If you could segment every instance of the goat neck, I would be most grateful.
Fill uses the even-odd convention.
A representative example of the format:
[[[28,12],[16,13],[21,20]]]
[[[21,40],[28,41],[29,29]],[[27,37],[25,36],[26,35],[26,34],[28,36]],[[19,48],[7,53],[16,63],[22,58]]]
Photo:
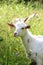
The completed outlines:
[[[24,31],[26,32],[25,34],[22,38],[21,36],[24,46],[27,48],[29,43],[30,46],[32,41],[33,43],[33,40],[35,40],[34,36],[31,34],[32,33],[27,30]]]

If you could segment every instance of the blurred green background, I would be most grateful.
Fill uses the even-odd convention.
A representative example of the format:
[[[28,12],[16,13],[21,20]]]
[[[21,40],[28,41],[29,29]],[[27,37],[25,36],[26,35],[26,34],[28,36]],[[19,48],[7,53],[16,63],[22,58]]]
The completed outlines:
[[[16,18],[20,17],[24,18],[28,16],[29,16],[35,12],[36,12],[40,15],[37,17],[39,18],[35,17],[25,23],[28,24],[31,26],[30,30],[33,35],[43,35],[43,0],[0,0],[0,65],[30,65],[28,64],[32,61],[31,60],[26,58],[25,51],[25,49],[22,43],[22,41],[20,37],[15,38],[13,34],[14,34],[14,28],[11,28],[11,30],[7,24],[7,22],[11,22],[12,20],[12,18]]]

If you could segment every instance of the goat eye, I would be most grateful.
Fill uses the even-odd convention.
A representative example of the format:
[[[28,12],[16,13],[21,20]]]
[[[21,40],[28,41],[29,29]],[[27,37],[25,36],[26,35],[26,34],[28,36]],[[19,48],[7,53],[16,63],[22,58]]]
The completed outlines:
[[[25,29],[23,27],[20,29]]]

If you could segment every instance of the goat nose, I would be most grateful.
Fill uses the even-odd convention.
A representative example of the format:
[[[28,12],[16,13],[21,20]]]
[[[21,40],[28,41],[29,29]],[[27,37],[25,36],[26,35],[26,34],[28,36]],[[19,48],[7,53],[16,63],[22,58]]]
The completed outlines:
[[[14,34],[14,37],[18,36],[17,35],[16,31]]]

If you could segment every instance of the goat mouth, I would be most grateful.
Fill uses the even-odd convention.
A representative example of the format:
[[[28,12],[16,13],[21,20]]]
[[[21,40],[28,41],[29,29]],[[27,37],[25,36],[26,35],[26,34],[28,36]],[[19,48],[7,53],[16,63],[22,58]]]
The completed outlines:
[[[16,33],[15,32],[14,37],[18,37],[18,34]]]
[[[14,35],[14,37],[17,37],[17,35]]]
[[[14,37],[17,37],[17,34],[15,32]]]

